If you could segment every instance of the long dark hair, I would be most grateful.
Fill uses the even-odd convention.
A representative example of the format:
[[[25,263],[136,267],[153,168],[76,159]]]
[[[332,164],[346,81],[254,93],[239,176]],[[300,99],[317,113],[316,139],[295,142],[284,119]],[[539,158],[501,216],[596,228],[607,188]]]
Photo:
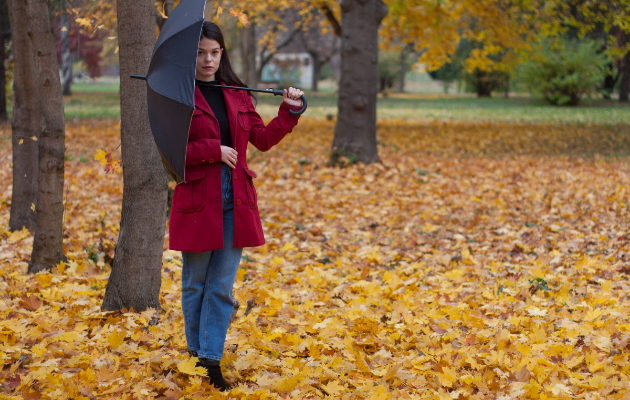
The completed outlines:
[[[204,37],[217,41],[223,50],[219,67],[216,73],[216,80],[224,82],[227,86],[234,86],[249,87],[237,76],[232,67],[229,58],[227,49],[225,45],[224,37],[218,25],[210,21],[206,21],[203,23],[200,40]],[[256,104],[257,100],[253,92],[248,92]]]

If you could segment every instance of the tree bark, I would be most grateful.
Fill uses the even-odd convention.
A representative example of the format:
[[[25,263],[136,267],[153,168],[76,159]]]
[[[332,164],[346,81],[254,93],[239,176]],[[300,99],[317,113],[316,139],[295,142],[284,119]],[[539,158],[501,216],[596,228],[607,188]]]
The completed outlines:
[[[619,101],[622,102],[629,102],[630,92],[630,51],[626,53],[623,59],[622,65],[622,69],[620,86],[620,90]]]
[[[257,87],[258,79],[258,75],[256,65],[256,53],[257,55],[256,45],[255,24],[252,20],[249,25],[241,28],[240,42],[243,65],[243,75],[248,86],[253,88]]]
[[[41,113],[39,106],[36,81],[37,73],[30,34],[28,6],[24,0],[8,0],[8,6],[10,23],[12,30],[13,52],[15,66],[14,70],[12,130],[12,150],[13,172],[12,195],[9,226],[10,230],[18,230],[25,227],[34,232],[36,224],[36,215],[32,208],[37,208],[38,178],[38,167],[39,151],[38,142],[41,123]]]
[[[9,29],[7,5],[5,0],[0,0],[0,77],[0,123],[7,120],[6,86],[6,72],[4,63],[6,59],[5,46],[7,40],[9,36]]]
[[[387,5],[380,0],[342,0],[341,5],[342,16],[341,75],[338,100],[338,116],[332,148],[331,161],[335,165],[341,156],[345,156],[351,161],[370,163],[378,160],[376,137],[376,107],[378,83],[378,29],[382,20],[387,15]]]
[[[130,74],[144,73],[148,68],[156,39],[153,0],[118,0],[117,7],[120,66],[121,120],[121,136],[124,186],[120,230],[111,272],[102,305],[102,310],[120,310],[124,308],[140,311],[149,308],[160,309],[159,294],[161,283],[161,273],[166,217],[168,176],[164,169],[151,132],[148,118],[146,83],[128,78]]]
[[[71,96],[72,74],[72,64],[70,48],[70,39],[69,35],[70,31],[70,24],[67,16],[64,12],[61,17],[61,35],[62,49],[61,53],[62,63],[62,73],[63,91],[63,95]]]
[[[31,260],[28,267],[28,272],[33,273],[52,268],[60,261],[65,260],[62,247],[63,235],[63,198],[64,176],[65,134],[65,119],[61,85],[53,32],[51,27],[47,0],[29,0],[32,46],[36,61],[38,98],[42,115],[40,128],[39,153],[38,201],[36,209],[36,225]]]

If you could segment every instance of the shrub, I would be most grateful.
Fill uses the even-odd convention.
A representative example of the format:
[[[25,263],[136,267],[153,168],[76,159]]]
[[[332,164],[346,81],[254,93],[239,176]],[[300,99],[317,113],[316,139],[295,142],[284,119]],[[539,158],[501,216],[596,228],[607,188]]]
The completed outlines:
[[[544,42],[538,54],[535,54],[532,60],[522,65],[519,72],[520,78],[532,94],[556,105],[577,105],[584,96],[589,96],[596,91],[606,75],[605,67],[609,60],[607,56],[599,51],[601,47],[599,42],[591,40],[583,40],[581,41],[564,41],[555,46],[548,42]]]

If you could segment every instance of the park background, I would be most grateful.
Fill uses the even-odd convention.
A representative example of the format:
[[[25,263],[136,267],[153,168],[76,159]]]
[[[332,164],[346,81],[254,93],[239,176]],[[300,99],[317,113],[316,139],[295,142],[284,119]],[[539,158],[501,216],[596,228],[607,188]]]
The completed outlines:
[[[387,1],[387,15],[368,31],[378,43],[376,68],[356,64],[349,73],[374,78],[363,82],[375,112],[373,126],[354,132],[339,128],[344,72],[342,65],[345,27],[354,27],[337,1],[223,1],[215,3],[210,16],[223,28],[232,64],[248,86],[303,88],[310,105],[294,131],[268,153],[249,147],[248,163],[258,176],[255,181],[267,244],[245,250],[234,288],[236,304],[222,365],[228,381],[239,386],[228,395],[235,398],[451,399],[626,398],[630,385],[629,341],[630,209],[630,105],[630,4],[626,1]],[[16,399],[160,398],[164,399],[224,397],[207,384],[187,353],[181,309],[181,253],[168,250],[168,226],[161,231],[156,280],[147,283],[160,307],[137,307],[132,296],[119,295],[117,311],[103,306],[121,233],[125,162],[120,86],[133,84],[120,78],[122,41],[115,4],[87,0],[45,1],[60,75],[59,95],[63,102],[63,207],[60,221],[64,259],[38,271],[32,271],[36,227],[11,226],[11,211],[19,206],[35,215],[41,205],[14,195],[16,147],[43,143],[39,136],[15,136],[15,46],[5,1],[0,26],[3,54],[4,121],[0,130],[0,300],[0,397]],[[335,150],[332,143],[346,136],[369,146],[369,135],[376,138],[370,157]],[[277,115],[280,98],[258,94],[257,110],[267,123]],[[154,1],[155,36],[178,1]],[[166,215],[175,184],[171,179],[162,189]],[[133,262],[117,262],[122,270],[139,269]],[[358,108],[347,113],[371,123]],[[354,3],[377,8],[380,1],[370,0]]]

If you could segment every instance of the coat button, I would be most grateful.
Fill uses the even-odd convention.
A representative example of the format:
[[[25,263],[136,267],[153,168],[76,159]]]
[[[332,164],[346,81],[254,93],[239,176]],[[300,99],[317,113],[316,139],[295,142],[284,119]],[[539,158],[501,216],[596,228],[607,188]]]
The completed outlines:
[[[213,163],[214,161],[213,157],[212,159],[211,157],[208,161],[209,163]]]
[[[241,204],[241,200],[239,199],[236,200],[236,205],[240,205]]]
[[[237,176],[234,172],[233,174],[233,177],[236,181],[237,177]]]

